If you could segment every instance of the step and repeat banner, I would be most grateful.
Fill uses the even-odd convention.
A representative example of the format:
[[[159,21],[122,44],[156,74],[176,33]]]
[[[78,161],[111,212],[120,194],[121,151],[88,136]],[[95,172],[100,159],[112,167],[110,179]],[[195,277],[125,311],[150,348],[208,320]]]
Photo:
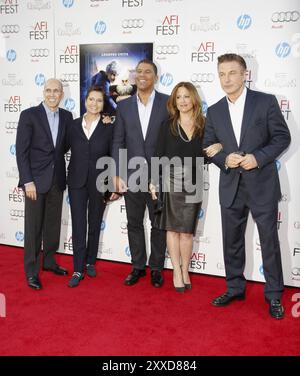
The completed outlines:
[[[279,205],[278,228],[281,244],[285,284],[300,287],[300,179],[299,175],[300,153],[300,110],[299,101],[300,69],[300,3],[296,0],[274,0],[270,2],[237,0],[226,3],[220,0],[46,0],[0,0],[0,57],[1,61],[0,80],[1,93],[0,114],[0,141],[1,157],[0,166],[1,192],[0,197],[1,213],[0,243],[23,247],[24,196],[22,190],[18,188],[18,173],[15,157],[15,139],[19,116],[22,110],[41,102],[43,86],[46,79],[54,76],[62,80],[65,94],[60,106],[72,111],[74,118],[80,115],[80,87],[83,83],[81,65],[85,64],[91,74],[104,69],[112,61],[124,68],[127,48],[121,46],[151,45],[154,60],[159,70],[158,90],[168,94],[178,81],[191,81],[197,88],[202,99],[204,112],[224,95],[220,87],[217,72],[217,56],[227,52],[236,52],[244,57],[248,65],[247,88],[275,94],[292,135],[292,142],[287,152],[278,158],[277,163],[281,181],[283,197]],[[194,248],[190,266],[192,272],[224,276],[220,213],[218,194],[218,169],[211,165],[205,169],[204,200],[194,241]],[[99,258],[124,262],[130,262],[125,205],[123,199],[108,205],[101,227],[102,231],[99,244]],[[249,217],[246,236],[247,260],[245,274],[249,280],[264,281],[259,236],[253,220]],[[68,195],[66,191],[64,199],[61,234],[60,252],[72,254],[72,234]],[[126,63],[125,69],[119,71],[114,84],[118,85],[132,80],[133,67]],[[145,216],[145,230],[149,239],[149,222]],[[92,52],[90,60],[86,54],[90,44]],[[167,255],[165,267],[172,267]]]

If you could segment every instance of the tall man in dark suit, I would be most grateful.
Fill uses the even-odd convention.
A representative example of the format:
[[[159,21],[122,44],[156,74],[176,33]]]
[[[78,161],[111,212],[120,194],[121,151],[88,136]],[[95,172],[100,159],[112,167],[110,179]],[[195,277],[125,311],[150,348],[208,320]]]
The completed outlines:
[[[19,172],[19,186],[23,187],[25,192],[25,230],[24,263],[28,286],[37,290],[42,288],[39,278],[41,244],[43,240],[43,269],[59,275],[67,275],[67,270],[56,264],[54,256],[59,246],[63,192],[66,186],[66,175],[64,155],[66,151],[66,127],[72,120],[72,113],[58,107],[63,95],[63,88],[61,82],[55,79],[49,79],[45,84],[43,93],[44,101],[38,106],[30,108],[21,112],[17,131],[16,146],[17,163]]]
[[[245,241],[244,237],[248,215],[250,210],[258,228],[260,239],[265,280],[265,298],[269,305],[269,314],[278,320],[284,317],[284,310],[280,300],[284,286],[279,242],[277,228],[278,202],[281,197],[279,178],[275,160],[288,146],[290,142],[290,134],[275,96],[247,89],[244,85],[246,77],[246,63],[241,56],[234,54],[226,54],[218,57],[218,71],[221,85],[227,96],[208,109],[204,140],[204,145],[208,146],[219,141],[223,146],[223,150],[211,159],[220,169],[219,195],[221,207],[223,239],[223,247],[226,275],[227,291],[212,301],[213,306],[224,306],[235,300],[241,300],[245,298],[246,281],[244,276],[245,258]]]
[[[167,119],[168,115],[166,107],[168,96],[160,93],[154,90],[154,86],[158,78],[156,65],[151,60],[141,60],[136,67],[136,76],[137,94],[118,103],[113,141],[112,154],[117,166],[117,174],[119,174],[120,165],[123,161],[119,161],[119,149],[127,149],[127,153],[128,161],[134,157],[141,157],[145,166],[150,170],[151,158],[154,154],[156,147],[157,139],[160,128]],[[144,227],[143,225],[145,210],[147,205],[152,226],[151,231],[151,254],[149,260],[149,264],[151,271],[151,282],[154,287],[161,287],[163,283],[163,277],[161,272],[164,266],[166,243],[165,232],[157,229],[153,227],[154,215],[154,207],[150,193],[141,189],[136,190],[131,187],[127,190],[127,183],[119,175],[115,179],[115,187],[117,192],[126,192],[124,196],[125,200],[128,224],[128,231],[129,245],[132,259],[133,269],[125,280],[125,285],[132,285],[138,282],[139,278],[146,275],[145,269],[147,261]],[[136,170],[132,169],[127,169],[129,179]]]

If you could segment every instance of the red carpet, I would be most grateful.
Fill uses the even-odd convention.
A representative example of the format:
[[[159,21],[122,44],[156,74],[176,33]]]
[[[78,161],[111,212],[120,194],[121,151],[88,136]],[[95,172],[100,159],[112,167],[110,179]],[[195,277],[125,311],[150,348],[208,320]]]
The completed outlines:
[[[0,355],[136,355],[182,355],[300,355],[300,318],[294,318],[291,313],[292,305],[292,295],[300,291],[294,288],[286,288],[283,300],[286,311],[285,320],[277,321],[269,316],[263,293],[263,284],[249,282],[247,286],[247,299],[242,302],[235,302],[224,308],[217,308],[210,305],[211,299],[224,291],[225,283],[223,278],[192,274],[193,289],[182,294],[175,292],[171,285],[172,271],[164,271],[165,283],[163,289],[155,289],[150,285],[149,270],[136,286],[123,286],[123,280],[130,270],[130,265],[103,261],[97,262],[98,277],[94,279],[86,277],[77,288],[71,289],[67,287],[68,277],[57,276],[48,272],[41,272],[40,276],[44,289],[40,291],[33,291],[26,286],[23,268],[23,249],[4,246],[0,246],[0,293],[4,294],[6,299],[6,317],[0,317],[0,328],[1,338]],[[72,271],[72,256],[57,255],[58,263]]]

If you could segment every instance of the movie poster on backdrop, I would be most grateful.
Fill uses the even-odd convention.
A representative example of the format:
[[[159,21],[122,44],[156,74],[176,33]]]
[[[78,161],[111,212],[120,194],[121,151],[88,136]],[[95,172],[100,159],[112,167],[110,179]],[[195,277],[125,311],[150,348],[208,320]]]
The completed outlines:
[[[84,44],[80,45],[80,111],[81,116],[85,112],[85,108],[84,104],[87,91],[91,85],[98,85],[103,87],[106,97],[104,112],[110,115],[114,115],[119,101],[135,94],[136,90],[135,79],[135,69],[138,62],[143,59],[147,59],[152,60],[153,56],[153,43],[114,43],[112,44]]]

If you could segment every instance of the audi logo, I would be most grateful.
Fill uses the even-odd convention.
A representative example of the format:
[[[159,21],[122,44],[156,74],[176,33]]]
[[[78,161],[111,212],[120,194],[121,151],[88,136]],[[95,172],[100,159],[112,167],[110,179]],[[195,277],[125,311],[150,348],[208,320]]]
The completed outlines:
[[[295,22],[299,20],[300,15],[299,11],[288,11],[286,12],[274,12],[272,15],[271,20],[274,22]]]
[[[30,52],[30,56],[33,57],[48,57],[49,55],[49,49],[31,49]]]
[[[14,122],[6,121],[5,125],[5,129],[17,129],[18,125],[18,122]]]
[[[6,24],[8,25],[2,25],[1,30],[1,31],[3,34],[10,33],[18,33],[20,30],[20,26],[16,24],[14,25],[10,25]]]
[[[179,50],[179,46],[177,45],[158,45],[156,49],[156,53],[160,55],[163,54],[178,54]]]
[[[128,28],[142,28],[144,25],[144,20],[142,19],[124,19],[122,22],[122,27],[127,29]]]
[[[18,210],[12,209],[11,211],[10,209],[10,214],[12,217],[16,217],[23,218],[24,216],[24,210]]]
[[[194,83],[196,82],[200,83],[207,82],[213,82],[215,77],[216,76],[212,73],[193,73],[191,77],[191,81]]]
[[[298,267],[294,267],[292,270],[292,275],[296,276],[300,276],[300,268]]]
[[[63,73],[60,78],[61,81],[64,82],[78,82],[79,78],[79,75],[76,73]]]

